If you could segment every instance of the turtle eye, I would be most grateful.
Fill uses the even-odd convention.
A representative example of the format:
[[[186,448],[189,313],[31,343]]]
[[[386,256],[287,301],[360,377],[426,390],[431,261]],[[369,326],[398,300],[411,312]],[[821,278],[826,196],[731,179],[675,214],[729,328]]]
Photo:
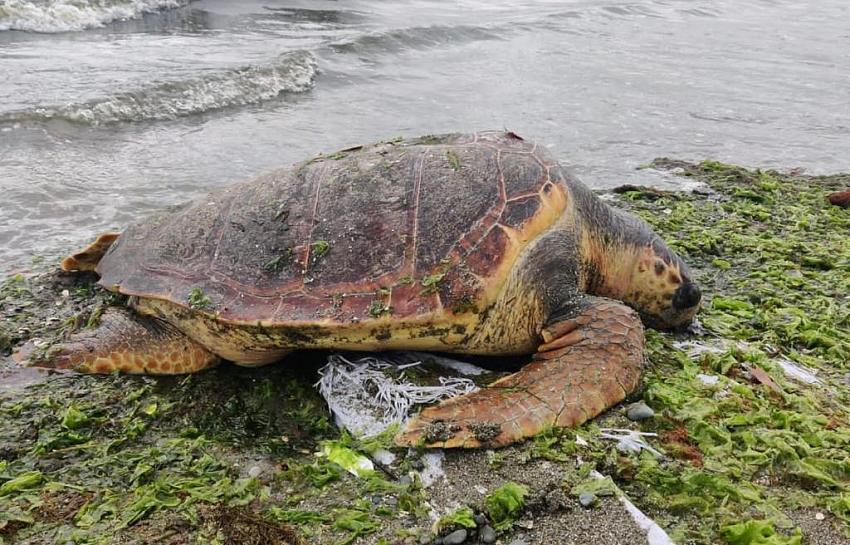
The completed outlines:
[[[701,301],[701,290],[694,282],[688,282],[683,284],[674,292],[672,302],[673,307],[678,310],[684,310],[695,306]]]

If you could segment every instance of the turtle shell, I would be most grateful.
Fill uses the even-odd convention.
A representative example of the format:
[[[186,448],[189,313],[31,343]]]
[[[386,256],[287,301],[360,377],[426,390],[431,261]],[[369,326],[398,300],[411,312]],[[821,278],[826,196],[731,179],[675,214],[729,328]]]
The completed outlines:
[[[479,312],[492,301],[524,246],[551,227],[566,207],[568,192],[563,172],[547,151],[509,132],[486,132],[468,135],[453,134],[383,142],[317,157],[211,194],[192,203],[128,227],[96,267],[103,286],[125,294],[166,300],[185,307],[200,308],[224,321],[267,325],[326,324],[418,317],[438,313]]]

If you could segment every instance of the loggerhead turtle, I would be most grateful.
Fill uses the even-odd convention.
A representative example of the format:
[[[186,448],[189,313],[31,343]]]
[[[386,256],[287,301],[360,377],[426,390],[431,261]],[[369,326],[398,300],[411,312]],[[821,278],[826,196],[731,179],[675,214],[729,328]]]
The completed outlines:
[[[453,447],[501,446],[531,435],[547,426],[576,426],[623,399],[637,387],[643,361],[643,323],[664,329],[690,322],[702,298],[685,264],[640,220],[609,207],[561,167],[545,149],[510,132],[481,132],[382,142],[317,157],[214,193],[178,209],[137,223],[119,235],[107,232],[84,250],[63,260],[63,270],[96,270],[104,288],[131,296],[128,309],[108,310],[97,330],[78,334],[54,349],[47,366],[92,373],[122,372],[160,374],[195,372],[224,359],[246,366],[268,365],[296,349],[384,350],[411,349],[498,356],[529,354],[532,361],[519,371],[473,393],[425,409],[397,436],[397,443]]]

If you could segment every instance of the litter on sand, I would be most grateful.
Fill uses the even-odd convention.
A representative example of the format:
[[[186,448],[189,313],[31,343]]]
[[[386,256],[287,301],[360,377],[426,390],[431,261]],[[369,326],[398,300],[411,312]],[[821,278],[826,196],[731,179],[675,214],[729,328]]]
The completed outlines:
[[[408,418],[413,407],[417,405],[434,403],[446,398],[462,395],[473,391],[478,388],[470,378],[438,376],[434,384],[426,385],[416,384],[409,376],[413,370],[421,365],[420,360],[410,361],[409,355],[404,363],[398,364],[395,359],[380,359],[373,356],[365,357],[352,361],[339,354],[329,356],[327,364],[319,370],[319,379],[315,386],[325,399],[337,425],[357,436],[365,437],[376,435],[394,424],[403,424]]]
[[[617,449],[623,452],[631,452],[638,453],[645,449],[657,457],[663,457],[662,453],[651,446],[644,440],[644,437],[656,437],[657,434],[626,429],[606,428],[600,429],[600,437],[604,439],[608,439],[617,441]]]
[[[649,545],[675,545],[667,533],[652,519],[645,514],[638,508],[618,489],[617,494],[619,500],[631,516],[633,520],[646,534],[646,540]],[[606,479],[604,475],[595,470],[591,470],[590,476],[596,479]]]

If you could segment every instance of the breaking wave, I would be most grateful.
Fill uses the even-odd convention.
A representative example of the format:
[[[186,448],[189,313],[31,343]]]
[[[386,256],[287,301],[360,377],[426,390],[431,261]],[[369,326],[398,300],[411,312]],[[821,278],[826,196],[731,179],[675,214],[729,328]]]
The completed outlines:
[[[1,122],[40,121],[58,119],[94,125],[124,122],[155,120],[168,120],[229,107],[254,104],[273,99],[282,93],[302,93],[311,89],[318,71],[315,57],[309,51],[300,50],[281,54],[272,64],[239,68],[184,81],[162,83],[136,91],[117,94],[106,98],[59,107],[48,107],[9,113],[0,117]]]
[[[40,2],[29,0],[6,0],[0,4],[0,30],[17,30],[44,33],[56,33],[82,30],[102,26],[112,21],[134,19],[148,12],[155,12],[185,6],[189,0],[45,0]]]
[[[424,27],[412,27],[394,31],[365,34],[357,37],[350,41],[344,41],[330,44],[330,49],[337,53],[361,54],[396,52],[412,49],[425,49],[453,44],[477,41],[502,39],[503,35],[508,29],[487,28],[480,26],[446,26],[435,25]]]

